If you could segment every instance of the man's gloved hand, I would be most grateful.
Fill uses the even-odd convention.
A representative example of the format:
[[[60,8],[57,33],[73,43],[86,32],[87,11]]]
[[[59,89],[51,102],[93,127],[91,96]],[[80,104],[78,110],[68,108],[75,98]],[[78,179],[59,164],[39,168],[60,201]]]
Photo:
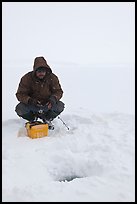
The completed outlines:
[[[56,104],[57,100],[55,96],[51,96],[48,101],[47,104],[49,109]]]
[[[57,100],[55,96],[51,96],[49,99],[49,101],[52,105],[56,104]]]
[[[36,99],[31,98],[28,100],[28,104],[31,105],[41,105],[41,103]]]

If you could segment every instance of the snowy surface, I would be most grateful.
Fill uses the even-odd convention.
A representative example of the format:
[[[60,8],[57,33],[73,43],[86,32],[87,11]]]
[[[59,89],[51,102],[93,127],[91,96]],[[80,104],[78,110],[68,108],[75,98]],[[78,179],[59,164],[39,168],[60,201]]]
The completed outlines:
[[[134,118],[132,115],[122,114],[93,114],[83,109],[73,113],[62,115],[62,119],[66,122],[70,129],[69,132],[59,119],[54,120],[55,127],[56,127],[54,131],[49,131],[49,136],[38,139],[32,139],[27,137],[24,131],[21,132],[24,134],[18,134],[18,130],[23,130],[24,124],[24,120],[13,119],[3,122],[3,196],[3,201],[16,202],[39,202],[57,202],[61,201],[68,202],[79,202],[77,201],[94,202],[129,202],[134,201],[135,188],[134,183],[135,176],[134,167]]]
[[[135,196],[135,112],[134,93],[135,89],[134,68],[134,4],[126,3],[111,4],[107,3],[79,4],[75,3],[69,4],[62,3],[60,7],[58,3],[41,4],[23,3],[8,2],[3,4],[3,41],[2,104],[2,115],[3,119],[2,126],[2,198],[3,202],[92,202],[135,202]],[[53,122],[55,126],[55,131],[49,131],[49,136],[37,139],[31,139],[27,137],[24,125],[26,121],[18,117],[15,112],[15,107],[18,103],[15,94],[21,77],[27,72],[32,70],[33,61],[36,56],[44,56],[47,60],[53,71],[59,78],[64,94],[61,100],[65,103],[65,109],[60,116],[70,129],[68,130],[57,117]],[[45,31],[44,29],[43,18],[46,25]]]

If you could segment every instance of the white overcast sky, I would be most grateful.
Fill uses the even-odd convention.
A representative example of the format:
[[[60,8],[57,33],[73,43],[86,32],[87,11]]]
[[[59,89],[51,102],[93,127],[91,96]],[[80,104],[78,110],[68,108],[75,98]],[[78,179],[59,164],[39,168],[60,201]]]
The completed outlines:
[[[118,63],[134,64],[135,52],[134,46],[135,46],[135,2],[55,2],[2,2],[2,43],[3,61],[8,60],[26,60],[30,59],[32,60],[37,56],[43,55],[49,60],[61,61],[65,62],[76,63],[85,65],[94,63],[105,64],[113,63],[120,64]]]

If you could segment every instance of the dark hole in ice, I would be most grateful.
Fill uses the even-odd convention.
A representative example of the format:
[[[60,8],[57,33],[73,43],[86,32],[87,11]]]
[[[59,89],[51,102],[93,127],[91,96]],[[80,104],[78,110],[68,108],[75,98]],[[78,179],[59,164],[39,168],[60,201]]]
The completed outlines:
[[[68,176],[58,179],[58,181],[63,182],[68,181],[68,182],[73,180],[77,178],[82,178],[82,177],[75,175],[73,176]]]

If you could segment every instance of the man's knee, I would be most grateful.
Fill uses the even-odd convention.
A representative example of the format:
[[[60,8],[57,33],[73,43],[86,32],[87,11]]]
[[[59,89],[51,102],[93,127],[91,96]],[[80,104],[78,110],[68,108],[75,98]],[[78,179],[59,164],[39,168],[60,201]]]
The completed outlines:
[[[65,106],[65,105],[62,101],[58,101],[57,103],[57,107],[56,112],[60,113],[64,110]]]
[[[64,109],[65,104],[61,101],[58,101],[56,105],[57,106],[52,107],[54,108],[50,110],[45,114],[45,118],[48,119],[53,119],[57,117]]]
[[[15,108],[15,113],[16,111],[17,115],[21,116],[25,114],[29,113],[29,110],[26,104],[22,103],[19,103]]]

